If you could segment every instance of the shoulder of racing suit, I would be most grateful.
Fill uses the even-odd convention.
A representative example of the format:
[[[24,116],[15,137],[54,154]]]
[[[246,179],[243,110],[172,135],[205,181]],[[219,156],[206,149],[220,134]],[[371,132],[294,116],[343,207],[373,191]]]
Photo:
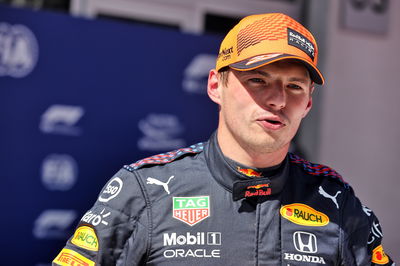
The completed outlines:
[[[356,196],[352,187],[343,179],[341,175],[331,168],[325,165],[312,163],[294,154],[289,153],[289,162],[299,167],[302,171],[311,176],[318,176],[328,178],[323,181],[332,181],[341,187],[344,194],[342,199],[337,206],[341,216],[341,228],[340,237],[342,242],[341,247],[341,257],[342,265],[353,265],[356,260],[358,265],[395,265],[391,258],[385,253],[382,244],[383,233],[378,219],[371,209],[362,204]],[[324,190],[327,188],[319,186],[318,192],[325,197],[335,198]]]
[[[132,164],[123,166],[125,169],[131,172],[138,169],[155,165],[161,165],[170,163],[176,160],[180,159],[189,155],[194,155],[200,153],[204,150],[204,143],[200,142],[189,147],[183,148],[168,152],[155,155],[139,160]]]
[[[346,189],[351,189],[350,185],[346,182],[340,174],[330,167],[322,164],[318,164],[310,162],[292,153],[289,153],[289,159],[290,163],[294,164],[301,168],[305,173],[310,175],[315,176],[327,177],[335,181],[341,185]]]

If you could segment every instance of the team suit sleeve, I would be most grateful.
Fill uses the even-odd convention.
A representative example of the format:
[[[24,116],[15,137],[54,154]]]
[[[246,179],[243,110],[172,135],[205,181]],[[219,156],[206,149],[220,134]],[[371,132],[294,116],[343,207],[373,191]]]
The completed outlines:
[[[343,221],[342,232],[341,232],[343,240],[342,255],[342,261],[341,265],[389,265],[394,266],[395,264],[385,252],[382,245],[383,232],[378,220],[372,210],[362,205],[351,189],[345,205],[343,209]]]
[[[148,240],[148,222],[149,218],[147,208],[147,203],[143,187],[134,174],[122,168],[117,174],[112,177],[104,187],[93,207],[87,212],[83,216],[79,222],[74,234],[67,242],[64,248],[53,261],[53,265],[141,265],[146,259]]]

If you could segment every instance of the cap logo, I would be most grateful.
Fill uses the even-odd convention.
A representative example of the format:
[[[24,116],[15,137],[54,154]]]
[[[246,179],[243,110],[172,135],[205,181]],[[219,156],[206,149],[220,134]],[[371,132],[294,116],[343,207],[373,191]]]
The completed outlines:
[[[250,59],[246,64],[246,65],[250,65],[264,60],[268,60],[276,57],[281,55],[283,54],[277,53],[272,53],[274,54],[269,54],[257,56]]]
[[[219,52],[218,57],[219,60],[221,56],[223,58],[220,60],[224,61],[231,58],[231,54],[233,53],[233,47],[229,47],[231,48],[226,48]]]
[[[300,33],[292,29],[289,28],[287,29],[288,33],[288,44],[294,46],[298,48],[304,52],[314,61],[315,51],[315,47],[313,43],[303,35]]]

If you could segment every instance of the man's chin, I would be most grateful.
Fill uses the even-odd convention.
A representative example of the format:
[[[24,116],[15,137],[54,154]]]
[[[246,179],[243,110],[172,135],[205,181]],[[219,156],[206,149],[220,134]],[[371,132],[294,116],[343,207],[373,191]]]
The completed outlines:
[[[273,139],[263,139],[265,140],[260,140],[251,142],[251,144],[249,143],[250,148],[255,152],[262,154],[271,153],[275,152],[280,151],[283,149],[288,149],[289,145],[286,144],[280,141]]]

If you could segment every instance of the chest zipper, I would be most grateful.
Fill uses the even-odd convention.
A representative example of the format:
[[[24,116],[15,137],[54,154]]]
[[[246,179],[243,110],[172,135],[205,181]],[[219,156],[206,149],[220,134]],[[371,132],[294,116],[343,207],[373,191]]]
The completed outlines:
[[[257,203],[256,210],[256,225],[255,223],[256,228],[256,232],[255,255],[255,265],[258,266],[259,264],[259,247],[260,239],[259,241],[260,235],[260,228],[261,210],[261,204],[259,203]]]

